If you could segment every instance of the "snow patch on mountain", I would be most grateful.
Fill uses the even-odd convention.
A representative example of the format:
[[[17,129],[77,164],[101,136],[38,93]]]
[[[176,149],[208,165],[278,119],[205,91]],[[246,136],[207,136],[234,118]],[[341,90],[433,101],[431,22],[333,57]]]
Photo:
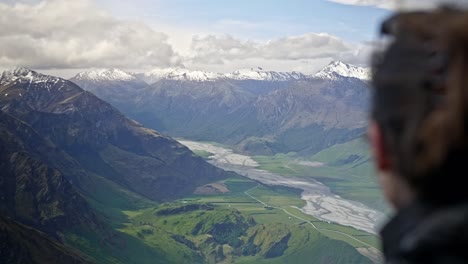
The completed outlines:
[[[53,83],[64,82],[64,80],[60,78],[52,76],[42,74],[32,70],[22,67],[15,67],[14,69],[5,71],[0,75],[0,86],[1,86],[17,82],[24,83],[29,83],[33,84],[40,83]]]
[[[371,74],[369,68],[360,67],[353,65],[348,64],[338,61],[332,61],[331,63],[311,77],[318,78],[335,80],[341,76],[357,78],[363,80],[370,80]]]
[[[119,69],[104,69],[89,71],[82,72],[77,74],[74,78],[76,80],[82,80],[103,81],[131,81],[136,80],[138,79],[134,76],[130,74]]]
[[[184,81],[195,81],[199,82],[208,81],[213,81],[224,78],[226,77],[222,74],[218,73],[201,71],[197,70],[190,70],[182,68],[166,68],[162,69],[154,69],[148,72],[136,74],[139,78],[148,83],[151,84],[163,79],[171,80]]]
[[[231,73],[227,74],[227,78],[238,80],[253,80],[274,81],[285,81],[305,79],[307,77],[303,74],[298,72],[284,72],[266,71],[260,67],[256,67],[258,68],[242,69],[238,70]]]
[[[151,84],[163,79],[183,81],[196,81],[200,82],[209,81],[214,81],[222,79],[245,80],[279,81],[284,81],[304,79],[307,77],[303,74],[298,72],[284,72],[266,71],[259,67],[258,68],[242,69],[227,74],[194,70],[190,70],[182,68],[177,68],[155,69],[151,71],[134,75],[146,82]]]

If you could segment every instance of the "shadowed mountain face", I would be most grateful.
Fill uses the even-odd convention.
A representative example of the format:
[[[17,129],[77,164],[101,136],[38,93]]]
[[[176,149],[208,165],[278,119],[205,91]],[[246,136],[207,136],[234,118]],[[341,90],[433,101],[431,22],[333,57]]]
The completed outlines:
[[[62,263],[79,264],[90,263],[92,262],[78,252],[63,245],[52,239],[45,234],[34,229],[21,224],[9,218],[0,215],[0,258],[3,263],[19,264],[22,263]]]
[[[8,215],[22,222],[55,236],[61,231],[73,227],[86,226],[92,229],[98,228],[100,223],[96,216],[80,193],[73,187],[72,182],[79,180],[85,182],[86,172],[78,170],[74,173],[70,173],[70,179],[66,178],[63,173],[58,167],[70,165],[71,170],[78,165],[71,158],[57,148],[53,143],[37,134],[31,127],[10,115],[0,112],[0,169],[2,173],[0,180],[0,214]]]
[[[186,80],[162,79],[153,84],[143,88],[137,84],[123,92],[120,88],[124,81],[93,80],[93,91],[114,104],[130,116],[148,126],[173,136],[184,137],[196,140],[215,141],[237,146],[238,150],[245,151],[254,154],[272,154],[280,152],[298,152],[304,154],[312,154],[332,145],[345,142],[362,134],[366,125],[368,94],[368,82],[352,77],[346,77],[334,72],[335,66],[331,64],[327,68],[327,76],[281,80],[241,80],[226,78],[219,78],[203,80]],[[90,80],[74,77],[73,81],[86,87]],[[119,99],[124,93],[128,99],[123,101]]]
[[[74,171],[81,170],[98,174],[149,198],[159,200],[169,199],[193,192],[196,187],[221,178],[225,173],[196,157],[185,147],[175,141],[126,118],[112,106],[80,88],[71,82],[25,70],[18,70],[14,73],[5,74],[0,81],[2,85],[0,89],[0,109],[5,113],[29,125],[39,136],[47,139],[79,165]],[[80,187],[85,183],[72,173],[70,180]]]

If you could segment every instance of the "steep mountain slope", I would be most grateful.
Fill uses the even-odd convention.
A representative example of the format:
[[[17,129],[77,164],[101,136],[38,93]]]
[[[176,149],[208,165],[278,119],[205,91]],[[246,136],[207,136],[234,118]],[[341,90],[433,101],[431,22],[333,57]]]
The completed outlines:
[[[28,124],[0,110],[0,168],[2,172],[0,176],[0,204],[1,248],[2,260],[9,260],[5,263],[88,263],[90,258],[85,258],[61,243],[67,243],[63,233],[82,230],[95,233],[103,242],[113,234],[103,221],[103,217],[92,208],[80,190],[89,187],[90,180],[89,176],[76,161],[64,152],[48,139],[41,136]],[[92,188],[87,192],[93,192]]]
[[[57,237],[61,231],[73,227],[86,227],[92,230],[99,230],[101,224],[96,215],[82,196],[70,182],[79,179],[72,173],[68,179],[53,165],[66,164],[73,164],[73,160],[67,160],[67,156],[60,152],[54,144],[38,135],[31,127],[11,116],[0,111],[0,168],[2,175],[0,182],[0,214],[8,215],[20,221]]]
[[[17,264],[24,263],[38,264],[43,263],[63,263],[78,264],[91,263],[91,261],[80,253],[52,239],[45,234],[34,229],[21,224],[9,218],[0,215],[0,258],[3,263]]]
[[[363,133],[366,123],[368,94],[366,84],[360,80],[352,78],[341,77],[335,80],[319,79],[310,79],[293,83],[286,89],[282,89],[259,97],[255,105],[257,120],[265,130],[260,136],[266,139],[273,139],[266,143],[268,148],[275,152],[292,152],[313,153],[335,144],[345,142]]]
[[[196,157],[186,148],[175,141],[126,118],[113,107],[70,82],[62,79],[44,76],[35,72],[22,69],[4,74],[0,81],[3,85],[0,89],[0,109],[5,112],[27,123],[41,135],[47,138],[79,162],[85,170],[98,174],[129,188],[149,198],[158,200],[174,198],[192,192],[197,186],[205,184],[215,179],[223,177],[224,172],[208,164],[201,159]]]
[[[117,106],[124,112],[145,125],[171,135],[199,140],[215,141],[237,146],[239,150],[255,154],[272,154],[280,152],[302,152],[306,154],[314,153],[331,145],[352,139],[364,131],[368,99],[367,82],[358,78],[366,79],[366,69],[338,62],[333,62],[310,79],[299,73],[286,73],[270,72],[259,69],[241,70],[221,77],[212,73],[203,75],[204,78],[193,79],[195,75],[185,72],[181,75],[161,75],[156,83],[128,94],[127,98],[138,98],[136,100],[128,99],[126,105]],[[117,95],[110,95],[104,99],[110,100]],[[107,82],[101,82],[101,87],[107,87]],[[186,76],[179,80],[173,76]]]

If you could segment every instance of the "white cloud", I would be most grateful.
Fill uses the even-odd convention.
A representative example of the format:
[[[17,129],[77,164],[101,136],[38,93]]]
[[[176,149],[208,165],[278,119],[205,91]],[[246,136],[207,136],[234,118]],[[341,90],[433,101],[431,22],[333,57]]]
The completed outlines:
[[[381,8],[386,8],[390,9],[394,7],[395,5],[395,1],[389,0],[329,0],[327,1],[348,5],[368,6],[373,6]]]
[[[256,56],[258,50],[257,43],[249,41],[243,41],[228,35],[222,36],[209,35],[205,36],[194,36],[192,40],[191,51],[192,54],[191,59],[198,62],[208,64],[223,64],[224,60],[244,59]]]
[[[314,59],[318,58],[331,57],[343,52],[350,51],[353,47],[342,40],[334,36],[324,33],[309,33],[302,35],[282,38],[270,41],[263,45],[260,45],[260,51],[264,56],[265,58],[294,60],[305,59]]]
[[[247,40],[232,36],[206,32],[196,36],[196,30],[157,23],[147,23],[120,19],[100,10],[93,0],[24,0],[18,1],[0,0],[0,70],[18,65],[42,70],[51,73],[56,72],[62,76],[69,76],[75,70],[93,68],[120,68],[130,70],[143,70],[149,68],[175,66],[183,64],[189,68],[226,72],[239,68],[260,66],[270,70],[289,71],[295,70],[312,73],[332,59],[340,59],[346,62],[362,64],[368,60],[361,45],[350,44],[339,38],[325,33],[309,33],[295,36],[281,37],[265,40]],[[269,23],[242,23],[238,21],[228,20],[221,23],[221,27],[244,27],[268,30]]]
[[[367,6],[371,6],[393,10],[398,9],[418,9],[423,8],[423,9],[436,7],[442,4],[452,4],[460,6],[468,6],[468,0],[329,0],[327,1],[343,4],[350,5]]]
[[[310,33],[297,36],[293,36],[275,39],[266,42],[250,41],[244,41],[228,35],[220,36],[211,35],[201,36],[195,36],[192,41],[192,63],[199,64],[224,64],[230,61],[235,60],[255,59],[293,61],[344,57],[346,53],[351,59],[353,51],[356,47],[334,36],[323,33]]]
[[[355,46],[350,50],[346,52],[342,52],[337,54],[333,57],[334,59],[355,65],[360,66],[366,67],[370,65],[370,61],[372,53],[374,52],[378,44],[377,43],[369,42],[368,43],[364,42]]]
[[[166,34],[157,32],[143,23],[119,20],[100,10],[89,0],[76,0],[72,1],[54,0],[45,0],[39,3],[31,4],[16,3],[12,4],[0,4],[0,66],[8,67],[19,65],[40,69],[59,68],[117,67],[128,68],[136,68],[158,66],[170,66],[180,63],[180,58],[168,43]]]

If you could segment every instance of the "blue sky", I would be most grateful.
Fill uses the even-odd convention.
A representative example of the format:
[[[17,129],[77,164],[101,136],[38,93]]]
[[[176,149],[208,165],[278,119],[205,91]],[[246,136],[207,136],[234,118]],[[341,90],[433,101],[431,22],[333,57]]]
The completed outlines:
[[[187,0],[153,1],[144,0],[126,1],[98,0],[100,6],[123,18],[137,18],[152,22],[156,24],[160,23],[169,24],[176,27],[198,30],[202,32],[210,31],[214,33],[232,34],[241,37],[256,39],[266,39],[291,35],[298,35],[310,32],[324,32],[338,36],[348,41],[359,42],[372,39],[375,35],[378,23],[385,17],[391,14],[389,10],[366,6],[345,5],[324,0],[292,0],[286,1],[264,0],[245,0],[227,1],[205,0]]]

